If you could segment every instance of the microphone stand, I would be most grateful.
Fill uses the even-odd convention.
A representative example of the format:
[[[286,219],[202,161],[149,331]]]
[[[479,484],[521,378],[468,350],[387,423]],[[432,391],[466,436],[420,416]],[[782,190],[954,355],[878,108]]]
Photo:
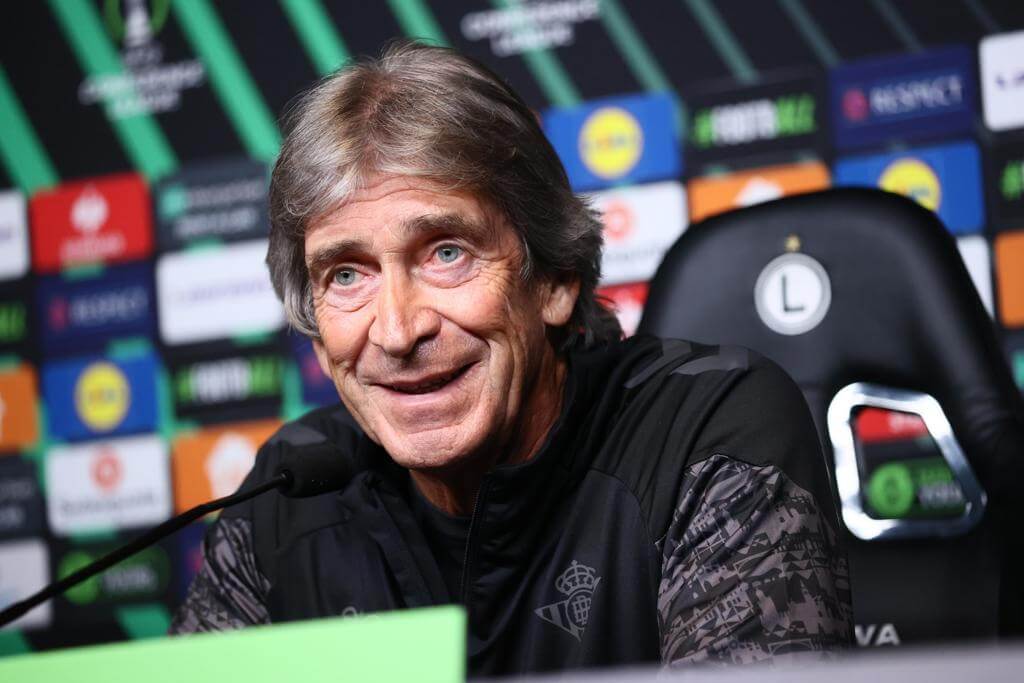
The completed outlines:
[[[288,470],[280,472],[273,478],[247,491],[236,493],[198,505],[179,515],[167,520],[133,540],[63,578],[47,586],[30,597],[9,606],[0,612],[0,626],[5,625],[20,617],[36,606],[126,559],[166,536],[184,527],[208,513],[245,501],[272,489],[290,486],[294,477]]]

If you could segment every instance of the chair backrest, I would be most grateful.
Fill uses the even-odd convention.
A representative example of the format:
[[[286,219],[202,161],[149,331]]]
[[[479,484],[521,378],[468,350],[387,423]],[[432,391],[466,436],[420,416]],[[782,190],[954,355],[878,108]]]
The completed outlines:
[[[1024,506],[1015,488],[1024,481],[1024,429],[1021,396],[1011,378],[992,323],[980,301],[952,238],[932,212],[901,196],[868,189],[835,189],[778,200],[723,214],[691,226],[667,254],[653,281],[640,331],[707,342],[748,345],[779,363],[801,386],[815,420],[829,464],[835,462],[828,420],[829,407],[842,389],[867,384],[893,389],[901,396],[927,395],[936,399],[989,501],[985,527],[953,540],[924,539],[868,543],[848,537],[854,579],[855,613],[863,629],[900,611],[897,602],[906,601],[904,612],[918,610],[920,618],[903,613],[904,628],[928,639],[952,635],[985,635],[993,631],[1003,593],[995,593],[1003,547],[989,543]],[[932,588],[949,610],[938,626],[933,608],[916,606],[900,595],[917,573],[919,587],[936,576],[934,562],[953,562]],[[954,596],[959,581],[985,582],[974,591],[962,588]],[[953,555],[974,553],[969,564]]]

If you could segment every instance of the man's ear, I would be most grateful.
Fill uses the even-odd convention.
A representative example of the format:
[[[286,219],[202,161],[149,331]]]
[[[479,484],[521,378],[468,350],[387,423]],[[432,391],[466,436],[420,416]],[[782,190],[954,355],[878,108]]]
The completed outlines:
[[[331,375],[329,358],[327,352],[320,339],[312,339],[312,345],[320,367],[325,376],[333,380],[332,373]]]
[[[578,279],[546,283],[541,294],[544,298],[542,316],[546,325],[553,327],[562,327],[569,321],[579,294],[580,284]]]

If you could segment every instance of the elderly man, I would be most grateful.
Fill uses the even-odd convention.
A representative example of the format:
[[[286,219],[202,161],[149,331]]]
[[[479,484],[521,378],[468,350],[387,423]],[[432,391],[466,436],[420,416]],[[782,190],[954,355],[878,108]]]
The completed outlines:
[[[737,662],[831,652],[850,640],[849,585],[832,530],[836,520],[816,435],[799,391],[778,368],[749,351],[646,338],[627,339],[595,296],[600,264],[601,223],[571,191],[563,168],[526,104],[489,70],[447,49],[405,43],[325,79],[298,103],[271,184],[272,229],[267,264],[292,326],[311,337],[321,365],[337,387],[343,406],[320,410],[286,426],[262,448],[251,479],[267,479],[281,455],[329,444],[360,468],[344,491],[296,501],[270,495],[225,513],[207,535],[203,566],[171,630],[181,632],[458,602],[469,612],[469,673],[492,674],[646,662]]]

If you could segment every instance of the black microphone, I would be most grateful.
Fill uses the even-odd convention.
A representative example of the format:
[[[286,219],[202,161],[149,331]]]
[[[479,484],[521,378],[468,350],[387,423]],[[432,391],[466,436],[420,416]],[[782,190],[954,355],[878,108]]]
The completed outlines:
[[[26,613],[34,607],[107,569],[209,513],[248,500],[274,488],[287,497],[308,497],[342,489],[356,474],[356,467],[350,459],[325,441],[304,448],[283,458],[272,478],[249,489],[201,504],[160,524],[137,538],[44,588],[30,597],[9,606],[0,612],[0,627],[8,624]]]

